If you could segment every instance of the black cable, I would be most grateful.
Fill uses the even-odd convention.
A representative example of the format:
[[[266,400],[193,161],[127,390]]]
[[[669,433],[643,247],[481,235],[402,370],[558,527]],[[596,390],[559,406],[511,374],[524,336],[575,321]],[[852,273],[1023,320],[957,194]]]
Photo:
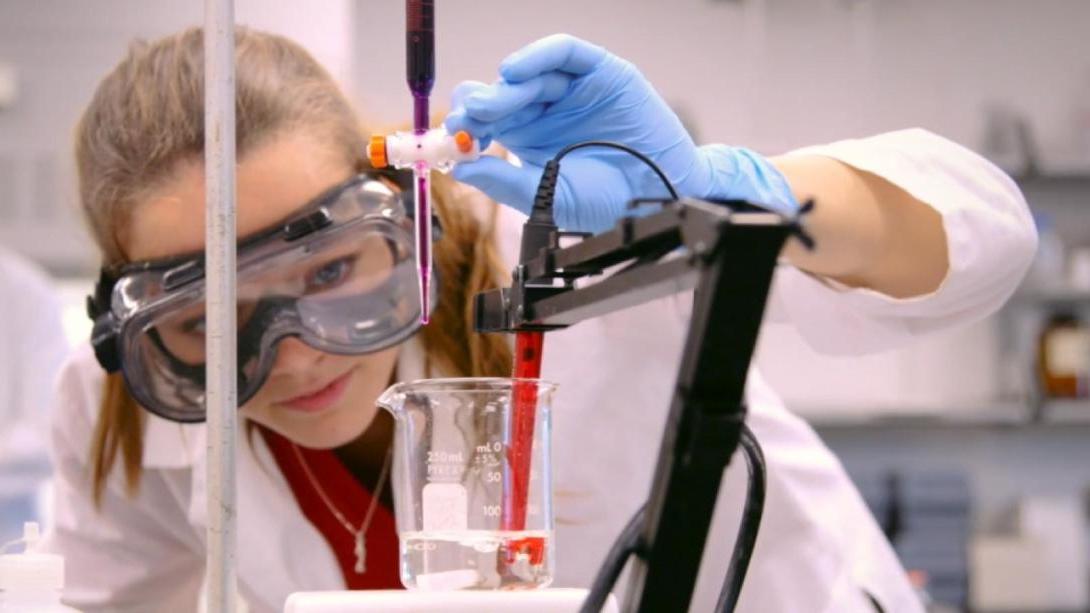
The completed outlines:
[[[766,470],[764,458],[759,442],[747,425],[742,424],[740,436],[740,447],[746,462],[748,478],[747,492],[741,520],[731,560],[715,611],[719,613],[730,613],[735,609],[754,549],[760,526],[766,493]]]
[[[762,518],[766,492],[766,468],[763,452],[755,436],[747,425],[742,424],[739,445],[747,466],[747,488],[743,511],[728,571],[715,609],[716,613],[732,613],[735,609],[754,549]],[[632,518],[615,541],[595,579],[579,613],[598,613],[616,582],[629,556],[640,548],[639,540],[646,512],[646,503]]]
[[[678,200],[679,196],[670,180],[666,176],[662,170],[648,157],[642,153],[630,147],[619,143],[608,141],[585,141],[562,148],[554,157],[552,161],[558,162],[564,157],[570,153],[578,149],[592,147],[600,147],[611,148],[626,152],[642,161],[646,165],[656,174],[668,191],[672,199]]]
[[[528,220],[524,223],[519,258],[520,264],[525,264],[540,254],[542,250],[556,246],[558,229],[553,214],[553,203],[559,176],[561,160],[570,153],[581,148],[598,147],[611,148],[625,152],[639,159],[653,171],[661,181],[673,200],[680,198],[674,187],[663,171],[650,158],[636,150],[623,144],[607,141],[584,141],[564,147],[550,160],[544,166]]]
[[[640,549],[640,539],[646,513],[646,503],[637,511],[614,542],[593,582],[588,594],[580,608],[578,613],[599,613],[604,605],[611,591],[623,569],[630,555]]]

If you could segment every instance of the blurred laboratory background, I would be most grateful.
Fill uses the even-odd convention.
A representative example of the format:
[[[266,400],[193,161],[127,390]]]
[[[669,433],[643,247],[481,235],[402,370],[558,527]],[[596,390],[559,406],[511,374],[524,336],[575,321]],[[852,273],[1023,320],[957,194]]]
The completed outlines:
[[[759,363],[792,409],[809,420],[847,466],[933,611],[1090,611],[1090,111],[1090,2],[1083,0],[554,0],[548,2],[438,1],[438,102],[462,79],[492,80],[500,58],[537,36],[564,31],[597,42],[637,64],[684,119],[698,141],[744,145],[770,155],[802,146],[916,126],[940,133],[990,158],[1017,179],[1032,208],[1040,233],[1040,253],[1023,287],[999,314],[905,350],[846,360],[821,356],[808,349],[788,326],[765,326],[759,353]],[[98,264],[76,203],[71,141],[75,121],[99,79],[120,59],[131,39],[157,37],[201,22],[203,3],[195,0],[5,0],[0,3],[0,420],[0,543],[14,537],[23,520],[46,513],[49,469],[46,439],[51,377],[68,346],[86,342],[91,328],[83,306]],[[405,123],[410,103],[404,80],[402,4],[393,0],[237,0],[238,22],[286,34],[304,45],[344,84],[372,126]]]

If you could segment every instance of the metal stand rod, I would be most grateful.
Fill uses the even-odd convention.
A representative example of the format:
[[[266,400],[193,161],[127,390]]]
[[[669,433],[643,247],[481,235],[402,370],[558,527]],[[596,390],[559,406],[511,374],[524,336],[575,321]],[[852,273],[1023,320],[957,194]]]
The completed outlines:
[[[208,612],[229,613],[235,611],[236,595],[235,549],[236,543],[235,459],[237,406],[237,372],[235,169],[236,161],[235,125],[234,19],[233,0],[206,0],[204,38],[205,62],[206,287],[206,337],[207,489],[206,576]]]

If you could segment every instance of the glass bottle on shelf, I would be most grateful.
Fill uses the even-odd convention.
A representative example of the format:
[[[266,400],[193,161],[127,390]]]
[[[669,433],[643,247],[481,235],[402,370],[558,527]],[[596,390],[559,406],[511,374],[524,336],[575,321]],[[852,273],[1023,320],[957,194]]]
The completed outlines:
[[[1048,320],[1040,335],[1038,349],[1038,374],[1043,395],[1047,398],[1085,398],[1090,396],[1090,330],[1085,321],[1071,313],[1054,313]]]

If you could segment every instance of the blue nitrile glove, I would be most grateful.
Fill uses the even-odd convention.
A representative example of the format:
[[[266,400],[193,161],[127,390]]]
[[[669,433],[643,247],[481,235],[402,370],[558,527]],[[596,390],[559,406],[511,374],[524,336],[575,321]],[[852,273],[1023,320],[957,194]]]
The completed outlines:
[[[491,155],[455,166],[454,178],[481,190],[494,199],[528,213],[545,163],[565,146],[587,140],[609,140],[628,145],[653,159],[673,182],[680,195],[700,198],[745,200],[784,213],[794,213],[799,206],[783,176],[765,158],[749,150],[721,145],[696,146],[680,121],[635,66],[597,46],[568,35],[554,35],[537,41],[508,56],[500,65],[500,79],[491,85],[464,81],[454,91],[451,114],[444,121],[449,132],[464,130],[481,140],[482,149],[495,139],[522,160],[521,168]],[[612,226],[633,198],[666,196],[667,192],[653,172],[635,157],[611,149],[593,148],[574,151],[562,160],[554,211],[558,226],[570,230],[601,231]]]

